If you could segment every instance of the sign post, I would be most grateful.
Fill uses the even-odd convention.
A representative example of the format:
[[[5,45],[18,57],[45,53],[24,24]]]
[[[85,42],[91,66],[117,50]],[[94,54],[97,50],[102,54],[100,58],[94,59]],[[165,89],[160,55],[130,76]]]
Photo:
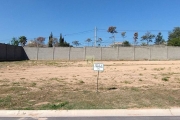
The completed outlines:
[[[99,75],[99,71],[103,71],[104,69],[104,64],[100,63],[95,63],[94,66],[94,71],[98,71],[97,80],[97,93],[98,91],[98,83]]]

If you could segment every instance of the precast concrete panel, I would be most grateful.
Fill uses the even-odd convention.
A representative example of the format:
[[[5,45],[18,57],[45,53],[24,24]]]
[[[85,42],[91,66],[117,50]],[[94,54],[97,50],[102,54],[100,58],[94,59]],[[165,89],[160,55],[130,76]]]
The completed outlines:
[[[69,60],[70,58],[69,59],[70,55],[70,48],[68,47],[56,47],[54,53],[54,60]]]
[[[102,60],[118,60],[118,47],[114,48],[102,48]]]
[[[35,47],[24,47],[24,50],[27,55],[27,56],[29,59],[30,60],[37,60],[37,48]]]
[[[119,54],[118,59],[121,60],[134,60],[134,49],[136,48],[132,47],[119,47]]]
[[[73,46],[70,50],[70,60],[85,60],[85,48],[73,48]]]
[[[101,52],[102,49],[99,47],[86,47],[85,50],[85,55],[88,57],[94,56],[94,60],[101,60],[102,58],[101,59],[102,56],[102,52],[101,54],[102,50]]]
[[[180,47],[168,47],[168,60],[180,60]]]
[[[38,60],[53,60],[53,48],[39,48],[38,56]]]
[[[150,48],[148,47],[135,47],[135,60],[149,60],[150,58]]]
[[[151,47],[151,51],[150,54],[151,52],[150,59],[151,60],[167,60],[167,47],[162,47],[158,46],[160,47]]]

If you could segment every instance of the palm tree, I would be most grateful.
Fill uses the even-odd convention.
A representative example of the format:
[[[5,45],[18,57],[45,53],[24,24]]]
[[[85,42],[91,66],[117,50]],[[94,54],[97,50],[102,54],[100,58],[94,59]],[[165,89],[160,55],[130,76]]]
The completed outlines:
[[[27,42],[27,38],[24,36],[20,36],[19,39],[20,44],[21,43],[22,44],[20,45],[24,47]]]
[[[115,33],[119,33],[116,31],[116,27],[114,26],[110,26],[107,31],[108,32],[112,34],[112,37],[109,38],[113,38],[113,42],[115,45]]]
[[[88,47],[89,45],[89,44],[92,40],[89,38],[84,42],[88,42]]]
[[[102,41],[102,38],[97,38],[99,39],[95,42],[99,43],[98,45],[99,47]]]
[[[124,40],[124,39],[126,36],[126,32],[122,32],[121,35],[123,38],[123,42]]]

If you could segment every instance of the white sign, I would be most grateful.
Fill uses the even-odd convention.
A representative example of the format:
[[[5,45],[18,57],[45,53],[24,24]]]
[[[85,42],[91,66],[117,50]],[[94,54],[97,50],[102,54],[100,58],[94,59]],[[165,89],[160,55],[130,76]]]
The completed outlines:
[[[95,63],[94,66],[94,70],[97,71],[103,71],[104,69],[104,64],[100,63]]]

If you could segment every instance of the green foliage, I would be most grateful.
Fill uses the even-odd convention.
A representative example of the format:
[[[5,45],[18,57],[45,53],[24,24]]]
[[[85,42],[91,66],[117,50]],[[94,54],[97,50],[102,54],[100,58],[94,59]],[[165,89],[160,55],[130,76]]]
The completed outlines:
[[[162,80],[165,81],[169,81],[169,77],[163,77]]]
[[[62,34],[60,34],[59,42],[59,46],[63,46],[64,42],[64,37],[63,39]]]
[[[135,32],[134,35],[133,39],[134,37],[134,41],[136,44],[138,37],[138,32]]]
[[[173,38],[169,40],[168,41],[168,45],[171,46],[180,46],[180,37],[178,38]]]
[[[126,36],[126,32],[122,32],[121,35],[123,38],[123,40]]]
[[[18,46],[19,44],[19,40],[14,37],[13,37],[11,41],[11,45]]]
[[[151,43],[152,41],[155,37],[155,35],[154,35],[149,32],[146,32],[148,33],[144,33],[146,34],[141,37],[141,41],[146,41],[147,43],[148,46],[150,41]]]
[[[121,44],[124,46],[130,46],[132,45],[128,42],[130,41],[125,41]]]
[[[7,106],[11,106],[12,101],[12,97],[8,95],[8,96],[1,98],[0,96],[0,106],[2,107]]]
[[[66,101],[67,102],[63,102],[58,104],[48,104],[44,105],[39,109],[44,110],[46,110],[49,109],[47,110],[52,109],[50,110],[54,109],[54,110],[63,108],[65,106],[70,103]]]
[[[180,27],[175,27],[172,32],[169,32],[168,41],[168,45],[171,46],[180,46]]]
[[[108,32],[112,34],[113,35],[109,38],[113,38],[113,41],[114,45],[113,45],[115,48],[115,33],[119,33],[116,31],[116,27],[114,26],[110,26],[107,31]]]
[[[172,32],[169,32],[168,40],[170,40],[174,38],[179,38],[180,36],[180,27],[175,27]]]
[[[107,32],[112,33],[112,34],[117,33],[116,28],[115,26],[110,26],[107,31]]]
[[[76,47],[80,45],[79,41],[76,41],[76,40],[71,43],[76,46]]]
[[[161,35],[161,32],[159,32],[155,39],[155,44],[158,45],[162,44],[166,41],[163,39],[162,33]]]
[[[60,36],[59,41],[59,45],[57,46],[64,47],[73,47],[71,45],[64,40],[64,36],[63,38],[61,33]]]
[[[24,36],[20,36],[19,39],[20,44],[21,42],[21,46],[25,46],[25,45],[27,42],[27,38]]]
[[[53,47],[53,36],[52,31],[49,37],[48,47]]]
[[[147,45],[144,41],[143,43],[142,41],[141,46],[147,46]]]
[[[88,47],[89,45],[89,44],[92,40],[89,38],[84,42],[88,42]]]

